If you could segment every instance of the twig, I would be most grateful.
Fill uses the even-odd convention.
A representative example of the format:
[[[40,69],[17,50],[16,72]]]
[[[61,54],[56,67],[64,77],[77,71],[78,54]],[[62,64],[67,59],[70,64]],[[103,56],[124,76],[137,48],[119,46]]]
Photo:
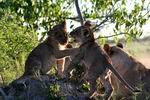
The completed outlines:
[[[148,11],[143,15],[143,17],[147,15],[148,13],[149,15],[150,10],[148,10],[149,8],[150,3],[149,1],[147,8]]]
[[[111,16],[107,16],[101,23],[97,25],[93,28],[92,27],[93,32],[97,30],[97,28],[101,26],[103,24],[108,21],[108,17],[109,17]]]
[[[0,74],[2,81],[3,86],[4,84],[4,78],[2,74]]]
[[[96,40],[102,38],[108,38],[116,36],[125,34],[128,35],[130,34],[124,33],[119,33],[121,34],[117,34],[108,36],[100,36],[94,40]]]
[[[114,6],[113,5],[112,10],[111,8],[107,14],[106,14],[105,18],[101,23],[97,25],[93,28],[92,29],[94,33],[97,29],[98,28],[103,24],[109,20],[110,19],[108,18],[113,16],[113,12],[117,10],[118,9],[114,10]],[[111,12],[112,12],[112,13],[111,14]],[[108,16],[108,14],[109,14],[109,15]]]
[[[150,10],[148,10],[143,16],[143,17],[147,15],[148,13],[149,15]]]
[[[77,20],[79,19],[78,15],[77,17],[68,17],[65,19]]]
[[[125,34],[130,36],[130,34],[124,33],[119,33],[121,34],[117,34],[108,36],[100,36],[95,39],[96,40],[100,39],[101,38],[108,38],[116,36]],[[70,41],[72,42],[68,42],[70,43],[74,43],[74,41]]]

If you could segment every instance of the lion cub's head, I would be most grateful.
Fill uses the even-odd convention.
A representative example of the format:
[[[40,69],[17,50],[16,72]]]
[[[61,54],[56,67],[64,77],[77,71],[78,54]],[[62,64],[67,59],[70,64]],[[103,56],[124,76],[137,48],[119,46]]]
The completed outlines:
[[[103,47],[107,54],[112,57],[112,56],[116,55],[125,56],[122,54],[126,54],[123,50],[123,44],[121,43],[117,43],[117,45],[115,46],[111,46],[108,44],[104,44],[104,47]]]
[[[81,44],[90,40],[94,40],[94,36],[92,30],[90,28],[90,24],[88,23],[83,24],[85,25],[75,28],[71,33],[70,31],[70,35],[75,39],[75,41]]]
[[[104,49],[111,58],[112,62],[114,66],[119,68],[120,67],[126,68],[130,68],[131,71],[132,69],[132,68],[141,73],[143,71],[145,71],[145,66],[132,56],[123,50],[123,45],[120,43],[119,43],[115,46],[110,46],[109,44],[105,44],[104,47]]]
[[[49,37],[54,38],[59,44],[63,45],[67,44],[68,40],[68,38],[66,28],[66,21],[63,22],[59,24],[54,26],[48,33]]]
[[[105,44],[104,47],[103,47],[107,54],[110,56],[113,63],[114,64],[117,66],[118,64],[121,65],[119,64],[124,64],[130,62],[130,55],[126,52],[123,50],[123,44],[119,43],[116,45],[112,46],[108,44]]]

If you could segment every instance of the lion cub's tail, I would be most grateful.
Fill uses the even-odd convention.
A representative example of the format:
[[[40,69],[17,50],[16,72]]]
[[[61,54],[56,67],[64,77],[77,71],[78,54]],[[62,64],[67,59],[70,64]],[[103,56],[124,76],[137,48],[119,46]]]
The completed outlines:
[[[128,89],[132,92],[141,92],[141,90],[134,89],[131,85],[129,85],[127,81],[125,81],[123,77],[122,78],[122,74],[121,76],[118,71],[110,64],[108,67],[115,75]]]

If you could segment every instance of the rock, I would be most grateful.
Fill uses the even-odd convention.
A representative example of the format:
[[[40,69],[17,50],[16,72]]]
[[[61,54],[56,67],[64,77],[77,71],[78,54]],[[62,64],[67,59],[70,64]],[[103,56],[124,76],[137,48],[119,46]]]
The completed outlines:
[[[75,84],[74,82],[67,81],[62,79],[58,79],[55,77],[50,76],[46,75],[42,75],[40,79],[34,79],[30,77],[25,77],[14,81],[9,85],[9,89],[7,91],[7,96],[12,98],[10,99],[13,100],[57,100],[62,100],[62,98],[65,98],[65,100],[86,100],[84,96],[82,92],[78,90],[79,84]]]

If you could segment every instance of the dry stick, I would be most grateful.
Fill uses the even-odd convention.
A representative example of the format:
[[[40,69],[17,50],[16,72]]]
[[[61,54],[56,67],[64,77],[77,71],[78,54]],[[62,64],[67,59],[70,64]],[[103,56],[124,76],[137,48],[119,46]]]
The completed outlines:
[[[1,78],[3,83],[2,83],[4,87],[5,83],[4,85],[5,81],[4,83],[4,78],[2,74],[0,74]]]

